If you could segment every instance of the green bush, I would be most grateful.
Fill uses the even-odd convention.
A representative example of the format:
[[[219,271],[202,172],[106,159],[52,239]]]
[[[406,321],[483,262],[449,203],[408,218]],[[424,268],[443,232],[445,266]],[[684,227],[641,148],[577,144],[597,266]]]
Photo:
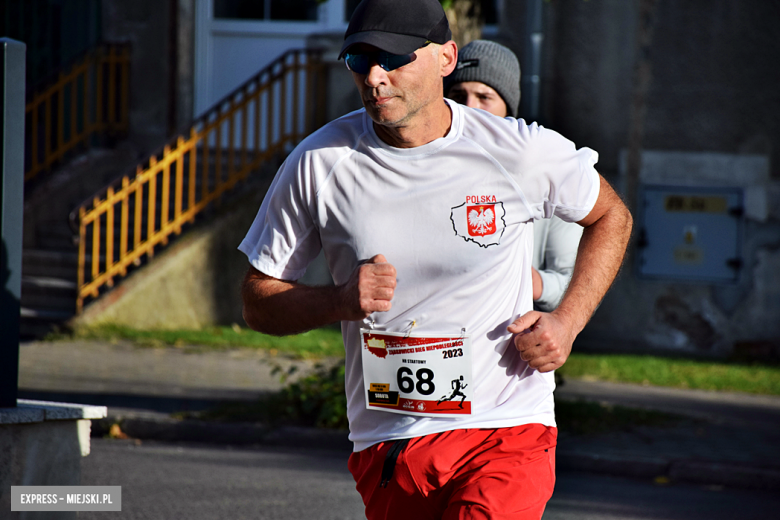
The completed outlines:
[[[331,428],[348,428],[346,395],[345,390],[345,368],[343,363],[329,368],[319,365],[315,372],[284,387],[276,397],[279,411],[283,413],[285,418],[290,420],[297,424]]]
[[[241,402],[225,403],[203,412],[195,414],[185,414],[185,416],[207,420],[231,422],[261,422],[274,425],[312,426],[330,428],[348,428],[345,386],[345,372],[343,362],[331,367],[317,365],[314,372],[296,381],[287,384],[282,390],[250,403]],[[285,373],[278,367],[273,371],[281,374],[280,379],[284,384],[295,372],[295,366]]]

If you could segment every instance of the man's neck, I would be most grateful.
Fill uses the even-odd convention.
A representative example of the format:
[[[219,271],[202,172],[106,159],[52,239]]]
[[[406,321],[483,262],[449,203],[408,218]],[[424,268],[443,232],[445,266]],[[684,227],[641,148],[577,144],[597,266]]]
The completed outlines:
[[[379,138],[388,145],[398,148],[413,148],[427,144],[448,134],[452,123],[452,113],[450,108],[443,98],[440,101],[433,103],[425,113],[417,113],[410,124],[390,127],[373,123],[374,130]]]

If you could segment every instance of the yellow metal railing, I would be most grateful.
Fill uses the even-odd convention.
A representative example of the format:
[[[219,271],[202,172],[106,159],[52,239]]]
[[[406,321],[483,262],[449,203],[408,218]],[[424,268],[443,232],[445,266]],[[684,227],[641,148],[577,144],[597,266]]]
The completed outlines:
[[[79,239],[77,312],[81,312],[85,299],[98,297],[101,288],[113,286],[114,278],[126,276],[130,267],[139,264],[144,256],[150,259],[159,245],[166,245],[171,234],[180,234],[183,225],[193,222],[194,217],[277,153],[287,152],[324,120],[324,66],[321,61],[321,52],[316,50],[293,50],[286,53],[226,97],[195,122],[187,133],[177,137],[137,168],[134,176],[126,175],[74,211],[70,217],[78,226]]]
[[[39,91],[33,91],[26,106],[26,146],[25,181],[29,180],[61,161],[67,152],[81,144],[89,145],[91,137],[97,133],[123,133],[128,129],[130,45],[123,44],[102,44],[88,52],[67,70],[59,73],[54,81],[49,83]]]

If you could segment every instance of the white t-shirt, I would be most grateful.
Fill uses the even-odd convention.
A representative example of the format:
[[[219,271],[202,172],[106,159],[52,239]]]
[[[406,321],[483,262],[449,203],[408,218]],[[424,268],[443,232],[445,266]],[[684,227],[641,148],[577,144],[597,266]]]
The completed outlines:
[[[297,280],[322,248],[336,285],[345,283],[359,263],[381,253],[397,269],[397,285],[390,312],[378,312],[362,322],[341,322],[346,352],[346,386],[350,435],[357,452],[385,440],[420,436],[454,429],[507,427],[531,423],[554,426],[553,375],[530,369],[514,348],[506,328],[516,318],[532,309],[531,263],[533,243],[532,220],[557,216],[573,223],[590,213],[598,196],[597,153],[587,148],[577,150],[572,142],[553,131],[510,118],[503,119],[447,101],[452,111],[452,125],[448,135],[420,147],[405,149],[392,148],[378,138],[364,109],[333,121],[304,140],[283,163],[248,234],[239,247],[256,269],[278,279]],[[367,409],[362,369],[360,327],[379,331],[458,335],[464,328],[472,343],[472,414],[462,418],[420,417]],[[489,202],[495,218],[469,222],[467,213]]]

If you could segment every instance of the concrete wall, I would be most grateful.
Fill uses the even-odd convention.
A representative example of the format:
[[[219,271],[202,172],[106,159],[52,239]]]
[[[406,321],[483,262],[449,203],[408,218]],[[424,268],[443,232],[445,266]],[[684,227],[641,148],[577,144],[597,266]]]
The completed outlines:
[[[653,45],[653,82],[650,92],[646,141],[646,149],[718,150],[723,152],[765,154],[771,156],[771,177],[780,180],[780,92],[780,70],[775,66],[780,60],[780,32],[777,28],[777,21],[780,17],[780,4],[773,2],[726,0],[704,0],[677,2],[667,0],[659,3],[656,32]]]
[[[177,0],[177,18],[176,22],[177,30],[177,49],[175,111],[175,128],[181,130],[193,120],[194,94],[194,64],[195,0]]]
[[[618,151],[627,146],[634,54],[636,3],[623,0],[608,0],[600,2],[559,1],[549,8],[546,26],[550,29],[545,40],[545,64],[544,69],[542,123],[562,133],[581,146],[589,146],[600,153],[599,170],[610,176],[618,172]]]
[[[131,2],[120,0],[103,0],[102,5],[103,38],[108,41],[128,41],[132,43],[130,98],[130,139],[146,152],[151,152],[159,147],[175,132],[185,129],[193,119],[194,87],[194,50],[195,0],[135,0]]]
[[[642,182],[707,186],[728,184],[745,188],[747,203],[742,254],[746,264],[737,284],[711,284],[640,280],[633,263],[627,265],[613,289],[582,336],[581,344],[598,348],[637,349],[670,349],[687,353],[725,355],[735,350],[757,355],[780,354],[780,329],[775,316],[780,316],[780,217],[774,209],[780,205],[780,88],[780,70],[770,64],[780,62],[780,35],[776,28],[780,5],[771,2],[724,0],[679,2],[658,0],[655,16],[653,41],[646,56],[653,68],[647,98],[643,149],[704,156],[714,151],[725,169],[735,156],[758,155],[768,159],[765,177],[758,179],[741,170],[731,171],[727,180],[696,174],[681,163],[668,162],[664,176],[645,171],[640,173]],[[579,146],[588,146],[600,152],[597,168],[620,187],[621,155],[628,145],[636,48],[638,0],[603,0],[595,3],[578,0],[555,0],[545,3],[545,32],[542,123],[571,138]],[[506,2],[500,38],[522,57],[525,2]]]
[[[143,151],[150,152],[161,146],[169,135],[169,114],[171,70],[170,55],[171,36],[170,19],[170,0],[134,0],[130,2],[122,0],[103,0],[103,38],[107,41],[129,41],[132,45],[132,55],[130,71],[130,139]]]
[[[741,357],[761,359],[780,357],[780,296],[780,183],[770,178],[768,157],[719,153],[648,151],[643,153],[640,182],[653,185],[706,187],[735,186],[742,189],[746,211],[742,219],[742,242],[739,254],[744,263],[735,283],[709,283],[681,280],[647,280],[639,277],[638,260],[635,249],[614,287],[581,337],[583,347],[614,350],[657,349],[710,356],[724,356],[735,354]],[[642,226],[653,225],[638,218],[636,222],[637,235]]]
[[[307,40],[307,48],[324,48],[323,61],[327,67],[327,97],[325,117],[325,121],[331,121],[348,113],[363,107],[360,97],[353,81],[352,74],[346,69],[343,60],[337,60],[343,41],[343,33],[324,33],[311,35]]]
[[[644,148],[651,149],[763,154],[771,156],[772,178],[780,178],[778,147],[780,143],[780,96],[776,87],[780,82],[780,70],[770,64],[780,62],[780,42],[775,22],[780,16],[780,5],[772,2],[724,0],[678,2],[658,0],[650,58],[652,68]],[[596,2],[577,0],[554,0],[544,3],[545,37],[544,41],[543,94],[544,109],[540,121],[571,138],[580,145],[593,147],[601,153],[600,168],[609,175],[617,175],[619,151],[626,147],[635,56],[638,0],[603,0]],[[512,48],[521,59],[522,67],[526,1],[506,2],[498,39]]]

